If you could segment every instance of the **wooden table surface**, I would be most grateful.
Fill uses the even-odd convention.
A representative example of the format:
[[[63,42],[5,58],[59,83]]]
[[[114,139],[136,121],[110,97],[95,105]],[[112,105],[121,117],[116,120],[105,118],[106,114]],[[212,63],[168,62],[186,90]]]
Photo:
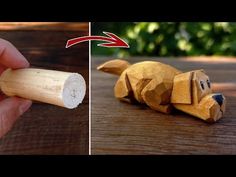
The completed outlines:
[[[155,111],[143,105],[133,105],[115,100],[113,93],[113,88],[118,76],[106,74],[95,69],[98,65],[112,58],[113,57],[92,57],[92,147],[92,154],[236,154],[236,58],[212,58],[204,57],[182,58],[160,58],[134,57],[127,59],[132,63],[145,60],[154,60],[169,64],[184,71],[188,71],[201,68],[205,70],[210,77],[215,92],[221,92],[227,97],[227,104],[226,113],[223,119],[214,124],[209,124],[179,111],[174,112],[172,115],[166,115]]]
[[[39,103],[35,103],[16,123],[10,132],[0,140],[0,154],[59,154],[89,154],[89,91],[87,88],[86,96],[82,103],[78,108],[71,110],[51,105]],[[88,87],[89,75],[88,42],[65,49],[66,42],[68,39],[84,35],[88,35],[88,23],[30,23],[32,24],[24,23],[21,24],[17,23],[0,23],[0,37],[10,41],[18,48],[29,61],[32,67],[36,67],[66,71],[75,72],[82,74],[86,81],[87,86]]]

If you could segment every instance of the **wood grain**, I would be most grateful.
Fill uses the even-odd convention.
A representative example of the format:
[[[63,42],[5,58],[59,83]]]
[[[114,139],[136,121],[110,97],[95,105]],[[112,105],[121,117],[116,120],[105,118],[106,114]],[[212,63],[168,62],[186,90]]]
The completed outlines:
[[[85,98],[82,104],[78,108],[71,110],[51,105],[39,103],[33,104],[29,111],[24,114],[15,124],[10,132],[0,140],[0,154],[44,154],[48,155],[55,154],[82,154],[84,155],[89,153],[89,89],[87,89]],[[72,72],[78,72],[86,79],[86,87],[89,88],[89,66],[88,43],[84,43],[65,49],[66,41],[72,37],[80,36],[85,34],[88,35],[88,29],[75,31],[74,29],[67,28],[67,30],[62,31],[54,29],[48,30],[40,30],[36,29],[32,30],[24,30],[23,27],[20,31],[16,30],[12,31],[4,30],[0,31],[0,37],[8,40],[14,44],[19,50],[29,61],[32,67],[58,70]],[[62,27],[66,24],[61,23]],[[79,22],[76,26],[80,26]]]
[[[114,98],[113,89],[115,83],[118,77],[97,71],[94,68],[112,58],[102,57],[92,57],[92,98],[92,154],[236,154],[236,119],[235,115],[236,111],[236,58],[225,58],[223,57],[219,60],[209,57],[191,58],[164,58],[132,57],[127,60],[132,63],[145,60],[154,60],[169,64],[183,71],[187,71],[204,68],[211,80],[214,92],[221,92],[227,97],[227,104],[226,113],[220,121],[214,124],[209,124],[191,116],[179,111],[175,111],[172,115],[167,115],[154,111],[144,105],[132,105],[127,103],[121,102]]]
[[[43,30],[49,31],[47,30],[56,31],[82,31],[87,32],[87,31],[89,24],[90,23],[82,22],[84,23],[72,22],[66,22],[68,23],[62,22],[0,22],[0,30],[25,30],[23,31],[30,30],[36,30],[45,31]]]

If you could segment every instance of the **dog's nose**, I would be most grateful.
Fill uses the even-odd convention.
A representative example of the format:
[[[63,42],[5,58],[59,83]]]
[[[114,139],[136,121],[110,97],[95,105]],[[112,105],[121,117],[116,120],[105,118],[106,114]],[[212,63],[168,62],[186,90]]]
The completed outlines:
[[[223,103],[223,98],[222,94],[216,94],[211,97],[221,106]]]

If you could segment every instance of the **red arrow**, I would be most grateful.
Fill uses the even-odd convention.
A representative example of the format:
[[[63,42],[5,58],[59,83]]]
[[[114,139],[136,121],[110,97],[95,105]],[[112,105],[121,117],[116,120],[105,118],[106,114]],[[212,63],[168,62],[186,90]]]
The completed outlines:
[[[116,47],[129,48],[129,45],[123,40],[114,34],[109,32],[102,32],[105,34],[110,37],[100,36],[86,36],[70,39],[67,41],[66,48],[68,48],[76,44],[87,41],[91,40],[100,41],[105,41],[109,43],[106,43],[98,44],[98,46],[107,47]]]

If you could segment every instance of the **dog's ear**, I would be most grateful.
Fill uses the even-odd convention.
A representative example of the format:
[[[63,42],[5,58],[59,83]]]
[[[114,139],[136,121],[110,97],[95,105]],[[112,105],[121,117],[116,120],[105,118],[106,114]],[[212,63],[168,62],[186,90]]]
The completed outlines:
[[[193,74],[192,70],[191,72],[182,73],[175,76],[173,84],[173,88],[171,96],[171,103],[178,104],[191,104],[192,102],[192,98],[191,100],[192,95],[191,94],[192,90],[191,86],[192,87],[191,83],[193,75]]]

